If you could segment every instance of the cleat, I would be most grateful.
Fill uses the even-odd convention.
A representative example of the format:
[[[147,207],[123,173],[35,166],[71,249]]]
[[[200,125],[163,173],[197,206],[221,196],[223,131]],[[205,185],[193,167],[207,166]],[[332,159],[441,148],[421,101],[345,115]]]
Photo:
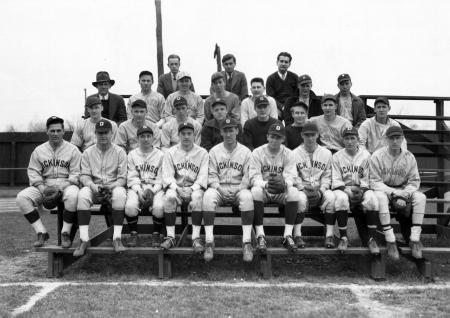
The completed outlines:
[[[257,237],[257,244],[256,249],[259,253],[264,254],[265,254],[267,250],[266,239],[265,241],[265,236],[261,235]]]
[[[329,236],[325,238],[325,240],[324,244],[326,248],[335,248],[334,238],[331,236]]]
[[[252,262],[253,258],[253,248],[251,242],[246,242],[244,243],[243,244],[243,261],[249,263],[247,262]]]
[[[128,250],[122,243],[122,242],[121,238],[116,238],[113,242],[112,244],[114,249],[116,253],[120,253]]]
[[[72,244],[72,240],[71,242],[69,233],[65,232],[64,231],[61,235],[61,247],[64,248],[70,248]]]
[[[348,238],[344,236],[344,237],[341,238],[339,242],[338,247],[337,249],[342,253],[343,253],[347,250],[348,246]]]
[[[42,247],[44,244],[49,238],[49,234],[48,233],[44,233],[40,232],[38,233],[37,234],[37,239],[33,244],[34,247]]]
[[[386,242],[387,252],[388,255],[391,259],[396,261],[399,260],[399,254],[396,243],[394,242]]]
[[[298,236],[294,238],[295,243],[298,249],[299,248],[305,248],[306,244],[301,236]]]
[[[128,247],[136,247],[137,245],[138,237],[138,233],[136,231],[132,231],[130,234],[130,236],[127,242]]]
[[[370,251],[371,254],[376,255],[380,254],[380,251],[378,246],[374,238],[371,237],[368,242],[368,247]]]
[[[163,242],[160,244],[160,248],[166,250],[167,250],[175,246],[175,239],[172,237],[165,237]]]
[[[80,244],[77,248],[73,253],[73,256],[78,257],[82,256],[84,255],[87,248],[90,244],[89,241],[87,242],[80,240]]]
[[[205,262],[208,262],[212,260],[214,256],[214,250],[213,252],[214,247],[214,243],[212,242],[206,242],[204,250],[204,258]]]
[[[422,257],[422,250],[423,246],[421,242],[419,241],[410,241],[409,243],[410,249],[411,247],[412,256],[417,259],[421,259]]]
[[[204,252],[204,246],[201,239],[199,238],[197,238],[192,241],[192,245],[194,252],[195,253],[200,254]]]
[[[161,238],[160,233],[156,232],[155,231],[152,235],[152,247],[160,247],[161,243]]]
[[[282,242],[283,246],[287,249],[288,249],[289,252],[294,253],[297,249],[297,247],[292,237],[292,236],[289,235],[285,237],[284,238]]]

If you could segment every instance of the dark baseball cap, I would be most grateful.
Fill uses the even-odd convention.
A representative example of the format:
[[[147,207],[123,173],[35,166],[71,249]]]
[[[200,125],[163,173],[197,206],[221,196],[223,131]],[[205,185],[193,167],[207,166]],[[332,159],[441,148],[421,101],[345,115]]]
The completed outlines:
[[[95,132],[99,132],[110,131],[112,130],[112,125],[110,121],[108,120],[103,119],[96,123],[95,128]]]
[[[185,122],[181,123],[178,127],[178,132],[180,132],[184,129],[192,129],[194,132],[194,127],[191,123],[187,122]]]
[[[86,99],[85,106],[87,107],[91,107],[95,105],[102,104],[101,101],[98,96],[90,96]]]
[[[274,123],[269,127],[268,134],[275,134],[279,136],[283,136],[284,137],[286,133],[285,132],[285,127],[280,123]]]
[[[347,128],[343,131],[342,136],[343,137],[350,135],[360,136],[359,135],[358,130],[356,128],[352,127],[353,128]]]
[[[235,120],[231,118],[227,118],[222,122],[221,127],[221,129],[224,129],[230,127],[238,127],[238,122]]]
[[[401,128],[397,126],[390,126],[386,131],[386,135],[387,137],[398,136],[402,136],[404,135],[403,132],[402,128]]]
[[[140,99],[138,99],[136,100],[131,104],[131,108],[137,107],[144,108],[146,109],[147,107],[146,103],[144,103],[146,102]]]
[[[332,100],[336,103],[337,103],[337,99],[335,95],[331,94],[324,94],[322,98],[322,103],[323,103],[327,100]]]
[[[301,84],[312,83],[312,80],[310,76],[306,74],[299,76],[298,79],[298,84],[303,85]]]
[[[257,97],[254,103],[254,106],[257,108],[261,106],[268,106],[269,104],[269,103],[268,99],[264,96],[260,96],[258,97]]]
[[[389,106],[390,106],[389,101],[386,97],[377,97],[374,103],[374,107],[377,103],[383,103]]]
[[[186,105],[188,105],[187,101],[184,97],[180,96],[176,97],[173,103],[173,106],[176,107],[184,105],[188,106]]]
[[[217,105],[225,105],[223,106],[227,107],[227,105],[225,101],[221,99],[218,99],[216,100],[212,103],[211,108],[212,109]]]
[[[144,126],[140,128],[137,131],[137,136],[138,136],[144,133],[151,133],[153,136],[153,132],[152,128],[151,128],[147,126]]]
[[[46,127],[48,128],[50,125],[55,124],[64,124],[64,120],[63,119],[56,116],[52,116],[48,118],[46,122]]]
[[[211,83],[213,83],[217,80],[220,79],[224,79],[225,77],[223,73],[221,72],[216,72],[212,74],[211,79]]]
[[[345,73],[343,74],[341,74],[339,75],[337,80],[339,84],[343,81],[351,81],[350,75]]]
[[[314,123],[309,121],[305,123],[302,130],[302,133],[319,133],[319,131],[318,126]]]

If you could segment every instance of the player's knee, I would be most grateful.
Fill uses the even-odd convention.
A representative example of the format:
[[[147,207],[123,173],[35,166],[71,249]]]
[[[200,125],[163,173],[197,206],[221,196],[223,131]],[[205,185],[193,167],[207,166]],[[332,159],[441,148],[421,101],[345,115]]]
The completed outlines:
[[[297,188],[293,187],[289,187],[287,191],[286,200],[286,201],[290,202],[295,201],[299,201],[299,192]]]
[[[349,210],[350,206],[349,203],[349,199],[346,193],[340,190],[337,190],[333,191],[335,198],[335,210],[340,211],[345,210]]]
[[[364,194],[364,199],[362,203],[363,207],[368,211],[377,211],[379,210],[379,206],[377,198],[372,190],[367,190]]]
[[[335,197],[334,193],[330,190],[326,190],[323,195],[323,201],[322,208],[324,212],[329,213],[334,213]]]
[[[83,187],[78,193],[77,204],[77,210],[89,210],[91,206],[92,198],[92,194],[91,190],[87,187]]]
[[[124,187],[117,187],[113,189],[112,194],[112,209],[115,210],[123,210],[125,209],[126,199],[126,191]]]
[[[260,187],[255,187],[257,186],[253,187],[252,186],[251,191],[252,197],[254,201],[262,201],[263,199],[263,189]]]
[[[192,192],[191,197],[191,202],[190,204],[192,211],[202,211],[203,195],[204,194],[202,190],[196,190]]]
[[[164,210],[163,205],[153,205],[152,214],[154,217],[158,218],[162,218],[164,215]]]
[[[129,217],[134,217],[138,216],[139,212],[138,207],[135,205],[128,204],[128,201],[125,206],[125,215]]]
[[[238,198],[239,210],[242,211],[253,211],[254,209],[253,201],[253,197],[250,190],[246,189],[243,189],[238,192]]]
[[[34,208],[33,203],[30,198],[20,193],[19,193],[16,198],[16,203],[22,213],[27,213],[31,212]]]
[[[73,212],[76,211],[79,189],[77,186],[73,185],[67,187],[64,191],[63,198],[65,210]]]
[[[163,201],[164,211],[166,213],[173,213],[176,211],[177,203],[177,197],[176,192],[170,189],[167,191]]]
[[[421,192],[417,191],[413,193],[412,196],[413,203],[418,202],[425,202],[426,200],[426,196]]]
[[[203,201],[202,205],[203,207],[203,211],[215,211],[215,210],[217,203],[217,190],[209,188],[204,194],[202,201]]]

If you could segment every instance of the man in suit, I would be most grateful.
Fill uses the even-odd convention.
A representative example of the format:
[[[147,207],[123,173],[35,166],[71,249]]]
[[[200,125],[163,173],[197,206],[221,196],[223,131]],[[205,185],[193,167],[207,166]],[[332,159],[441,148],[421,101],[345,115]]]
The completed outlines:
[[[179,71],[180,67],[180,57],[174,54],[170,54],[168,58],[168,65],[170,72],[160,76],[158,82],[157,92],[163,95],[165,99],[172,93],[178,90],[177,80],[176,77]],[[192,92],[195,92],[192,82],[189,88]]]
[[[127,116],[125,104],[123,99],[120,95],[114,94],[109,92],[110,88],[114,85],[115,81],[110,78],[108,72],[104,71],[99,71],[96,75],[96,81],[91,84],[98,89],[98,93],[95,94],[88,97],[94,96],[98,97],[101,101],[103,108],[103,110],[101,114],[103,118],[109,119],[119,124],[127,120]],[[85,118],[90,117],[85,107]]]
[[[226,71],[222,71],[225,78],[225,90],[233,93],[238,96],[240,101],[244,100],[248,95],[248,89],[246,75],[242,72],[235,70],[236,62],[236,57],[232,54],[225,54],[222,59],[222,64],[225,70]]]

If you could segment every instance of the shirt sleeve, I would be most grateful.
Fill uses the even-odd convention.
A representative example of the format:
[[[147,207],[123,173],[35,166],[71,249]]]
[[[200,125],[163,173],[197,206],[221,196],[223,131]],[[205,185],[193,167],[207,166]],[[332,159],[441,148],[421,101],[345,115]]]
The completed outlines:
[[[340,168],[339,162],[339,158],[338,158],[335,153],[332,158],[332,183],[331,187],[333,190],[346,185],[345,184],[345,183],[342,176],[342,172]]]
[[[250,185],[249,174],[249,170],[251,157],[251,153],[249,152],[247,152],[244,162],[243,167],[243,176],[240,185],[240,189],[248,189]]]
[[[220,185],[218,168],[217,160],[214,152],[210,152],[209,155],[209,161],[208,180],[208,186],[212,188],[217,189]]]
[[[381,169],[381,165],[380,158],[379,159],[377,155],[372,155],[369,162],[370,176],[369,175],[370,181],[370,188],[375,191],[380,191],[384,192],[390,196],[395,189],[388,186],[384,183],[382,177],[380,169]]]
[[[118,153],[118,165],[117,169],[118,169],[117,175],[117,179],[115,183],[116,186],[120,187],[124,187],[126,186],[127,174],[127,156],[125,150],[121,149],[120,149]]]
[[[164,155],[163,159],[162,168],[163,186],[164,188],[169,187],[174,190],[178,188],[175,177],[175,171],[173,165],[172,155],[168,150]]]
[[[68,180],[71,184],[76,185],[78,186],[80,181],[80,176],[81,170],[80,165],[81,167],[81,155],[80,151],[76,148],[74,147],[72,151],[72,156],[69,167],[69,173]]]
[[[137,191],[141,189],[141,182],[140,178],[139,173],[136,168],[136,166],[134,162],[133,157],[131,153],[129,153],[127,157],[127,185],[128,187],[133,189],[133,190]]]
[[[208,161],[209,163],[208,153],[204,150],[202,157],[199,169],[199,174],[198,172],[197,178],[193,185],[190,187],[194,190],[200,189],[201,188],[205,189],[207,188],[208,178]]]
[[[327,163],[326,162],[326,167],[324,172],[322,175],[320,185],[320,190],[323,192],[329,189],[330,189],[331,185],[332,169],[332,157],[330,156]]]
[[[202,98],[199,96],[197,96],[196,105],[196,118],[195,118],[200,124],[201,126],[203,123],[205,118],[204,111],[204,107]]]
[[[127,148],[127,134],[124,125],[120,125],[115,136],[114,143],[119,146],[123,148],[125,151]]]
[[[361,148],[369,150],[368,149],[367,143],[368,141],[368,127],[367,122],[363,122],[359,128],[358,130],[359,140],[359,144]]]
[[[162,162],[163,158],[161,155],[160,158],[158,165],[158,171],[157,173],[155,182],[152,189],[153,193],[157,193],[158,191],[162,190],[163,185],[162,184]]]
[[[264,188],[266,183],[263,179],[261,171],[261,162],[259,156],[259,154],[254,151],[251,156],[250,162],[249,173],[250,182],[252,186]]]
[[[246,121],[249,119],[248,116],[249,98],[245,99],[244,99],[241,104],[240,119],[241,125],[244,126]]]
[[[288,152],[284,160],[285,161],[284,165],[283,176],[286,183],[287,187],[292,187],[294,183],[294,180],[296,176],[296,172],[295,161],[293,154],[290,150]],[[287,149],[284,150],[287,151]]]
[[[85,151],[82,155],[81,158],[81,168],[80,181],[83,185],[89,187],[93,182],[91,175],[92,177],[92,172],[89,161],[89,153]]]
[[[410,168],[407,175],[407,182],[404,190],[408,192],[410,196],[415,192],[419,190],[420,184],[420,177],[419,173],[416,159],[414,158],[412,154],[411,155],[407,157],[408,163],[407,161],[407,166],[410,167]]]
[[[84,125],[84,120],[82,121],[77,123],[76,125],[70,141],[73,144],[78,147],[81,147],[83,144],[82,129],[83,123]]]
[[[369,189],[370,187],[370,177],[369,179],[370,172],[369,163],[369,159],[365,160],[362,165],[363,175],[361,179],[360,177],[360,187],[363,188]]]
[[[43,171],[43,169],[38,159],[38,155],[36,151],[36,149],[31,155],[27,171],[30,186],[34,186],[36,187],[45,183],[42,175]]]

